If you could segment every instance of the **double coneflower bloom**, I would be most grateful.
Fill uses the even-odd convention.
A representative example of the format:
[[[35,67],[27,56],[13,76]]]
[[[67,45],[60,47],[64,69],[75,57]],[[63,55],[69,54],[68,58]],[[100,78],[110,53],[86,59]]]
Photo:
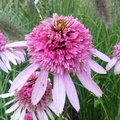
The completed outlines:
[[[114,72],[115,74],[120,74],[120,43],[117,44],[117,45],[114,46],[113,58],[109,61],[109,63],[107,64],[106,68],[107,70],[110,70],[112,67],[114,67]],[[115,67],[114,66],[115,66]]]
[[[10,62],[11,62],[15,65],[19,64],[20,63],[25,61],[25,57],[24,57],[25,55],[25,51],[24,53],[23,48],[27,47],[26,41],[22,41],[10,43],[8,43],[4,35],[2,34],[4,33],[0,33],[0,69],[1,69],[6,72],[8,73],[11,69]]]
[[[66,96],[66,94],[68,98],[73,107],[78,111],[79,111],[80,107],[77,92],[71,77],[71,73],[75,74],[78,78],[84,87],[94,94],[98,97],[102,97],[102,92],[98,85],[97,85],[91,77],[91,70],[101,74],[106,74],[106,70],[97,63],[92,59],[93,56],[97,57],[106,62],[109,62],[110,60],[107,56],[102,53],[94,48],[92,44],[92,37],[88,29],[77,19],[71,16],[63,17],[65,16],[59,16],[55,14],[54,13],[53,18],[49,18],[42,21],[39,25],[34,28],[32,32],[28,34],[25,38],[27,42],[28,52],[29,57],[30,65],[20,73],[18,75],[14,80],[9,91],[10,92],[11,92],[15,91],[19,93],[24,87],[25,86],[28,79],[36,70],[40,71],[38,75],[38,77],[34,83],[34,84],[31,96],[31,102],[33,106],[37,106],[44,96],[45,93],[47,89],[49,73],[53,74],[54,83],[53,88],[53,100],[55,104],[56,109],[58,113],[62,113],[64,107]]]
[[[14,111],[14,113],[11,117],[11,120],[38,120],[36,119],[43,120],[48,120],[48,116],[53,120],[54,120],[54,118],[52,114],[52,111],[57,114],[55,108],[53,100],[52,89],[51,83],[50,83],[48,79],[47,84],[47,86],[44,94],[39,102],[35,105],[32,104],[31,99],[32,93],[36,79],[38,78],[38,73],[40,72],[35,72],[37,73],[33,73],[22,88],[20,89],[22,90],[16,91],[15,91],[8,93],[0,95],[0,97],[5,98],[13,96],[13,99],[5,104],[7,106],[11,104],[13,104],[10,108],[6,110],[6,113],[9,113]]]

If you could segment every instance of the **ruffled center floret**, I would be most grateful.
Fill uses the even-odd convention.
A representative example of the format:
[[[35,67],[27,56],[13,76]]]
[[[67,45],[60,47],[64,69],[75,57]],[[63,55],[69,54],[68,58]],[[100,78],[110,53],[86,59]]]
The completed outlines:
[[[4,50],[5,48],[6,43],[7,43],[5,36],[1,33],[0,34],[0,52]]]
[[[80,65],[86,63],[90,58],[92,54],[92,38],[90,33],[88,29],[86,29],[84,25],[79,21],[71,16],[67,17],[61,16],[55,16],[57,17],[50,18],[45,20],[40,24],[36,27],[35,27],[31,33],[26,36],[26,39],[28,43],[28,48],[29,54],[31,57],[30,62],[39,64],[41,68],[49,70],[53,72],[60,73],[62,73],[67,70],[68,71],[74,71],[74,72],[80,69]]]
[[[114,51],[113,55],[119,59],[120,59],[120,43],[119,43],[114,47]]]
[[[24,119],[25,120],[33,120],[32,115],[30,113],[26,113]]]

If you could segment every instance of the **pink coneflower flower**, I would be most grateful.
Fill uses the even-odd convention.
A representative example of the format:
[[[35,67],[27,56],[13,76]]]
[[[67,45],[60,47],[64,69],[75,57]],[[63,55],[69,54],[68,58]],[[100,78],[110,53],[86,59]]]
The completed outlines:
[[[86,88],[98,97],[102,96],[102,92],[95,82],[92,80],[91,75],[91,69],[98,73],[104,74],[106,73],[105,69],[98,64],[93,60],[92,61],[92,56],[96,56],[103,60],[104,61],[108,62],[110,59],[105,55],[92,47],[92,37],[88,29],[77,19],[71,16],[63,17],[65,16],[59,16],[55,14],[54,13],[53,18],[49,18],[43,21],[39,25],[34,28],[32,32],[25,36],[28,44],[28,52],[30,57],[30,61],[31,65],[29,66],[18,75],[15,79],[11,87],[10,91],[12,91],[18,88],[21,88],[32,73],[39,68],[41,71],[37,80],[34,87],[32,97],[32,103],[36,105],[43,95],[46,89],[48,76],[49,72],[52,72],[54,76],[53,97],[56,103],[57,110],[58,110],[60,114],[63,110],[66,95],[66,93],[70,102],[77,111],[79,111],[80,105],[79,107],[79,102],[77,94],[76,89],[71,78],[70,73],[72,73],[76,74],[80,81],[83,85]],[[44,90],[40,93],[41,88],[42,89]],[[22,77],[22,82],[21,80]]]
[[[14,111],[13,115],[11,116],[11,120],[48,120],[48,116],[53,120],[54,120],[54,118],[52,114],[52,111],[57,114],[55,108],[53,101],[52,92],[52,87],[48,79],[46,90],[40,101],[35,105],[32,104],[31,99],[32,93],[34,86],[34,84],[38,76],[38,73],[34,73],[28,80],[24,86],[22,87],[20,91],[15,91],[13,92],[0,95],[0,97],[5,98],[7,98],[13,96],[13,99],[5,104],[5,106],[12,104],[14,104],[11,107],[6,110],[6,113],[10,113]]]
[[[0,34],[0,69],[1,69],[6,72],[8,73],[10,69],[11,71],[11,67],[9,62],[11,62],[15,65],[17,65],[17,63],[20,63],[24,61],[25,60],[24,56],[25,54],[23,50],[23,47],[27,47],[27,45],[25,41],[21,41],[12,43],[7,43],[7,41],[5,37],[1,32]]]
[[[120,74],[120,43],[118,43],[118,44],[114,46],[113,58],[110,60],[106,67],[107,70],[109,70],[114,66],[115,66],[114,69],[114,73],[116,74]]]

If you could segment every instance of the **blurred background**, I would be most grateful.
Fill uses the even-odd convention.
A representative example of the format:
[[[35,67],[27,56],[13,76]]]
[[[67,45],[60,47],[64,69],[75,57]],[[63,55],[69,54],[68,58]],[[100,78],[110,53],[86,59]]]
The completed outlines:
[[[30,32],[33,28],[35,26],[41,22],[44,19],[52,16],[53,13],[57,13],[59,15],[64,15],[66,16],[71,15],[77,18],[88,28],[89,28],[93,37],[93,41],[94,47],[106,54],[110,57],[112,57],[113,46],[120,41],[120,0],[39,0],[35,5],[34,0],[0,0],[0,32],[3,32],[7,36],[8,40],[16,41],[17,40],[24,40],[24,35]],[[73,76],[73,79],[77,89],[79,97],[81,108],[78,114],[70,105],[68,100],[63,113],[59,119],[56,115],[55,118],[57,120],[120,120],[120,75],[114,75],[112,70],[106,75],[101,75],[93,73],[92,75],[94,79],[101,88],[103,90],[104,94],[102,98],[98,99],[85,89],[83,87],[77,79],[77,78]],[[7,76],[4,72],[0,71],[0,94],[7,92],[9,88],[8,80],[13,80],[17,74],[25,68],[28,64],[27,57],[24,64],[17,66],[12,66],[13,69]],[[9,115],[5,114],[5,110],[7,109],[3,104],[8,100],[4,99],[0,99],[0,120],[10,120]],[[100,64],[105,67],[107,65],[95,57],[94,59]]]

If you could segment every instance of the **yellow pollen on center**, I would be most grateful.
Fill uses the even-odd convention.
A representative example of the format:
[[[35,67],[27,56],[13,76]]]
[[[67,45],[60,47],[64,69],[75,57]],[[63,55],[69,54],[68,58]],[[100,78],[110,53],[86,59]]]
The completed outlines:
[[[59,29],[63,31],[65,28],[67,24],[65,20],[59,19],[61,20],[57,20],[56,23],[59,28]]]

